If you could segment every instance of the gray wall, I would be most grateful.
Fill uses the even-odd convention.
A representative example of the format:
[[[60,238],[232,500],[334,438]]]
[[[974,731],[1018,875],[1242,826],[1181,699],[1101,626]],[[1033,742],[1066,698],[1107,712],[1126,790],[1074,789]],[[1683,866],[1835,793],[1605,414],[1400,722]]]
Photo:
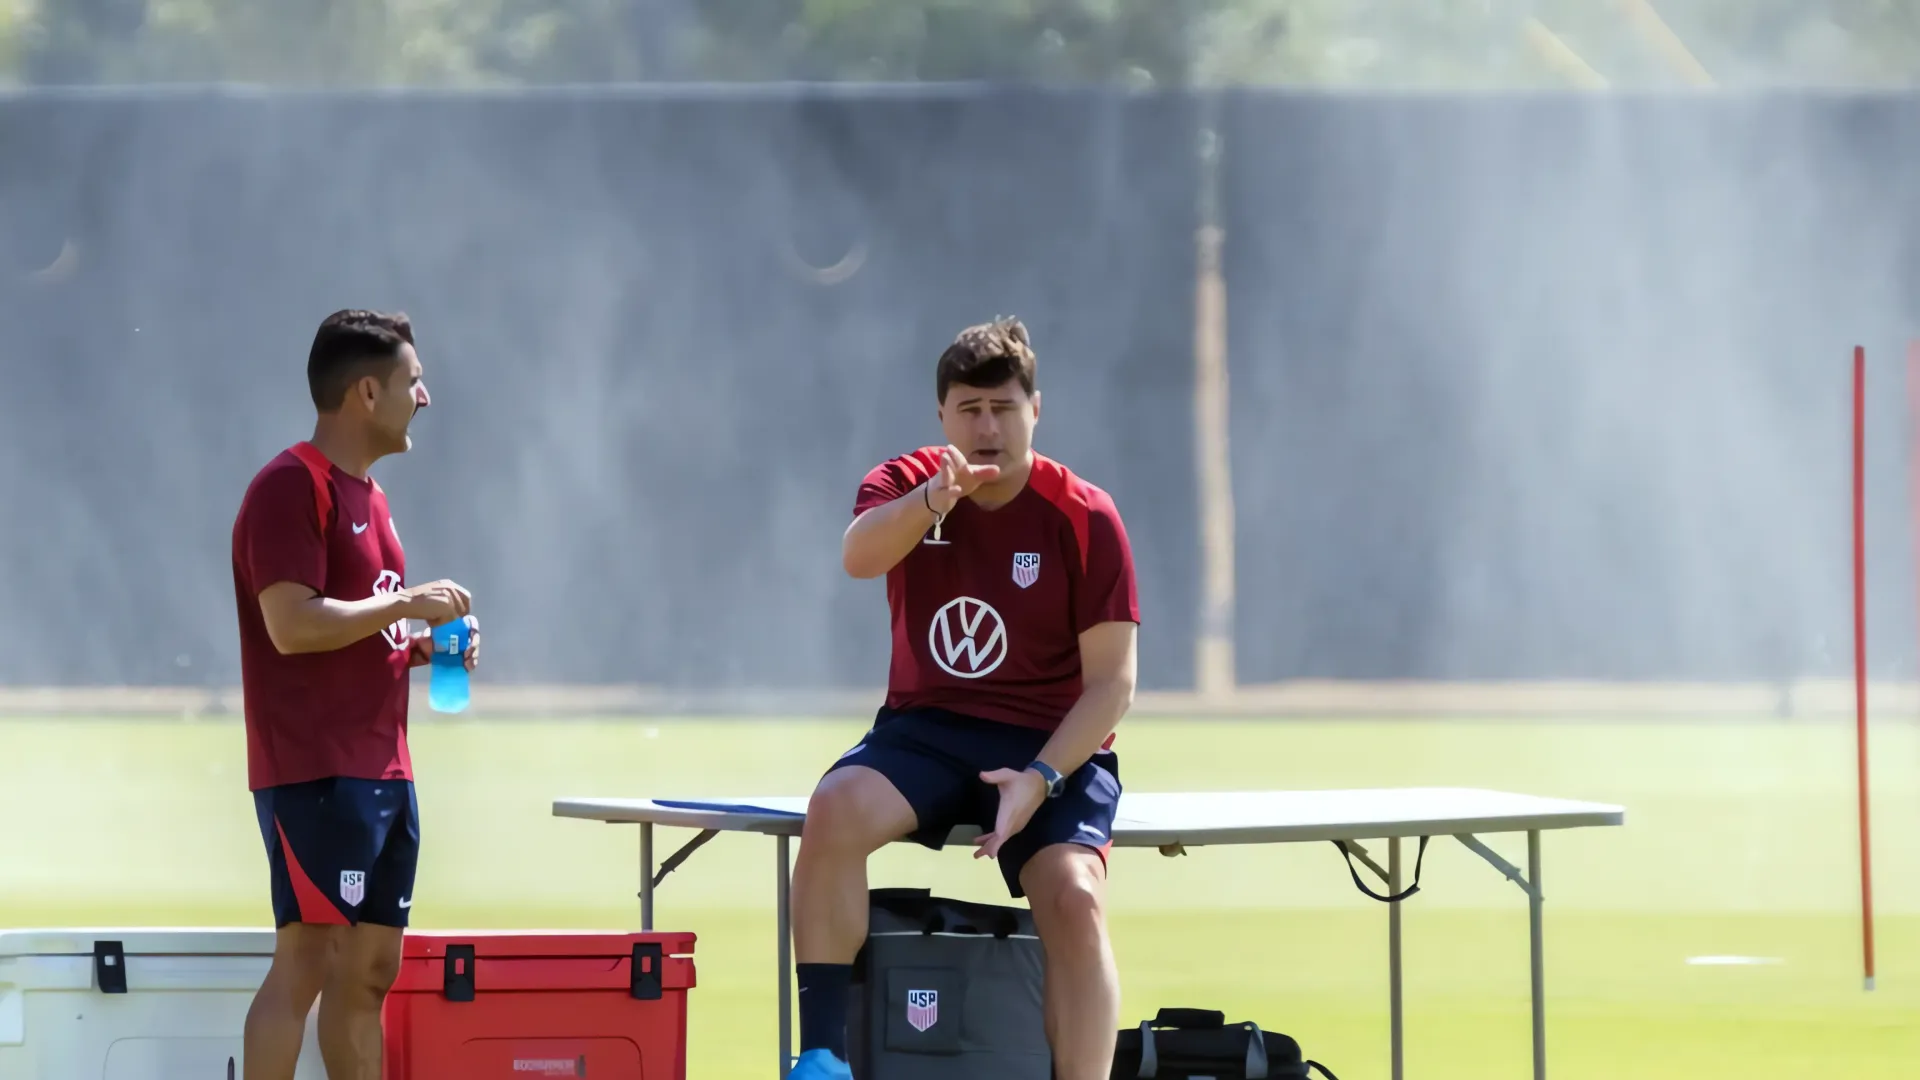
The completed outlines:
[[[1851,671],[1850,366],[1853,345],[1867,345],[1870,364],[1869,645],[1876,670],[1912,673],[1916,660],[1904,345],[1913,332],[1913,196],[1920,113],[1912,100],[1805,96],[1378,98],[1244,96],[1228,102],[1226,195],[1233,336],[1235,487],[1239,501],[1239,638],[1242,677],[1415,677],[1748,678]]]
[[[9,281],[0,412],[0,682],[228,682],[237,672],[228,529],[245,482],[264,460],[311,429],[303,371],[312,326],[341,305],[404,308],[415,317],[435,406],[417,422],[415,453],[380,466],[417,581],[446,574],[472,587],[488,638],[489,676],[512,681],[640,681],[685,687],[870,685],[883,679],[888,641],[883,588],[841,574],[837,546],[863,472],[883,458],[936,440],[933,361],[958,328],[1002,313],[1024,316],[1035,336],[1047,406],[1038,444],[1114,494],[1133,526],[1151,649],[1143,679],[1166,686],[1188,678],[1193,555],[1189,395],[1193,209],[1190,102],[1062,91],[771,92],[725,94],[271,97],[190,94],[14,100],[0,107],[6,215],[30,226],[61,209],[85,252],[76,278],[49,288]],[[788,268],[791,255],[831,265],[857,240],[867,252],[857,274],[826,286]],[[14,250],[16,268],[47,256]]]
[[[932,360],[959,326],[1004,312],[1033,326],[1048,400],[1039,445],[1114,492],[1134,534],[1145,612],[1143,682],[1188,686],[1197,577],[1191,410],[1197,105],[1190,96],[1019,89],[769,90],[273,96],[195,91],[47,95],[0,100],[0,683],[230,683],[236,675],[228,533],[241,488],[263,460],[310,429],[302,366],[313,324],[337,306],[403,307],[416,317],[436,406],[418,422],[415,453],[380,467],[418,579],[452,575],[475,589],[494,679],[755,687],[869,685],[883,677],[887,634],[880,586],[843,580],[836,551],[858,477],[878,458],[934,439]],[[1857,98],[1354,98],[1238,93],[1221,100],[1242,677],[1758,677],[1845,671],[1849,656],[1847,363],[1856,341],[1872,350],[1872,640],[1877,669],[1910,673],[1916,655],[1903,347],[1913,328],[1913,104]],[[857,239],[867,257],[845,282],[808,281],[787,258],[831,264]],[[66,281],[26,280],[70,235],[82,254]]]

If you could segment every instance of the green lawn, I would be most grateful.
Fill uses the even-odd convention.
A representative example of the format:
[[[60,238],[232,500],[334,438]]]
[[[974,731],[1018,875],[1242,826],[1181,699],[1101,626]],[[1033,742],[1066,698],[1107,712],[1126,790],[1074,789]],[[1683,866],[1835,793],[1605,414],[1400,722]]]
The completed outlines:
[[[1920,1074],[1920,844],[1920,735],[1908,720],[1881,722],[1873,733],[1880,989],[1861,992],[1851,726],[1843,723],[1651,723],[1628,720],[1585,723],[1129,721],[1120,742],[1123,775],[1132,791],[1467,784],[1625,804],[1627,827],[1548,835],[1545,847],[1550,1058],[1556,1078],[1909,1078]],[[414,732],[426,845],[414,916],[419,927],[635,927],[637,830],[551,818],[549,800],[560,795],[804,794],[815,772],[859,736],[862,720],[449,723],[424,717]],[[0,721],[0,925],[261,925],[265,879],[237,723]],[[1178,859],[1129,850],[1115,856],[1115,931],[1130,1018],[1167,1005],[1213,1006],[1294,1035],[1346,1080],[1386,1076],[1386,908],[1358,895],[1331,844],[1200,850]],[[1434,841],[1421,892],[1406,908],[1408,1073],[1423,1079],[1498,1080],[1529,1075],[1525,897],[1457,843]],[[765,1076],[774,1056],[772,843],[760,837],[721,836],[666,882],[659,898],[660,927],[698,932],[691,1075],[702,1080]],[[959,855],[899,847],[875,859],[876,883],[927,885],[952,895],[1004,903],[994,868]],[[1756,966],[1690,966],[1688,958],[1728,954],[1778,961]],[[1493,847],[1522,863],[1525,843],[1495,837]],[[667,847],[689,834],[662,832]]]

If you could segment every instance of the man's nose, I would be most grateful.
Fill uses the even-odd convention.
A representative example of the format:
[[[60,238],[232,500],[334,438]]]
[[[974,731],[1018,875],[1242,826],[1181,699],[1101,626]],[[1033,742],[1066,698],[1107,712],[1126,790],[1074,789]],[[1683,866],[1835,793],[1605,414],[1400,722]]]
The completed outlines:
[[[427,408],[431,403],[431,399],[426,387],[423,383],[415,387],[414,394],[414,399],[418,408]]]

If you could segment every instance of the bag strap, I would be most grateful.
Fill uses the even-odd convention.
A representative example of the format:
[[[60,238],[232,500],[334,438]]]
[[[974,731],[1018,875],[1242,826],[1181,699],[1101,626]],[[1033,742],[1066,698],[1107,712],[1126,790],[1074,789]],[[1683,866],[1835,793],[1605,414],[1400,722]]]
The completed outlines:
[[[1019,927],[1018,919],[1011,910],[1004,909],[994,909],[991,914],[993,926],[988,931],[995,939],[1003,941],[1012,937]]]
[[[1374,892],[1363,882],[1354,865],[1352,855],[1346,845],[1338,840],[1334,842],[1345,858],[1354,882],[1363,893],[1376,900],[1387,903],[1399,902],[1408,898],[1420,891],[1420,880],[1425,853],[1430,837],[1420,836],[1413,883],[1401,892],[1389,896]]]
[[[309,442],[302,441],[289,448],[289,452],[304,464],[313,479],[317,518],[323,538],[329,533],[331,526],[330,517],[333,506],[330,476],[332,463]]]
[[[1008,909],[957,901],[936,900],[927,889],[887,889],[870,891],[869,903],[903,918],[919,922],[921,934],[928,935],[966,928],[980,933],[979,923],[989,923],[985,931],[1001,941],[1009,938],[1018,930],[1019,922],[1014,912]],[[946,917],[946,908],[962,908],[962,917],[955,922]]]
[[[1307,1068],[1316,1070],[1327,1080],[1339,1080],[1336,1076],[1323,1065],[1315,1061],[1309,1060],[1304,1063]]]
[[[1139,1080],[1155,1080],[1159,1070],[1159,1066],[1153,1021],[1142,1021],[1139,1027],[1141,1034],[1141,1047],[1140,1062],[1136,1075]]]
[[[1250,1034],[1245,1063],[1245,1077],[1249,1080],[1265,1080],[1269,1074],[1269,1061],[1264,1042],[1264,1034],[1256,1023],[1248,1021],[1243,1026]]]
[[[931,935],[945,930],[945,921],[939,905],[934,902],[930,890],[897,888],[872,890],[869,895],[870,904],[904,919],[918,922],[920,931],[924,935]]]
[[[1018,930],[1018,919],[1012,912],[1005,910],[987,910],[981,913],[986,917],[977,920],[964,912],[957,920],[950,921],[939,905],[927,908],[923,920],[923,933],[928,935],[945,932],[978,934],[983,932],[980,923],[989,923],[984,932],[999,940],[1007,940]]]
[[[1238,1026],[1250,1034],[1244,1062],[1244,1077],[1248,1080],[1265,1080],[1269,1075],[1270,1062],[1265,1047],[1265,1036],[1256,1023],[1246,1022]],[[1150,1020],[1140,1023],[1141,1040],[1140,1063],[1136,1075],[1139,1080],[1155,1080],[1160,1069],[1155,1038],[1156,1021]],[[1177,1010],[1175,1011],[1201,1013],[1201,1010]],[[1337,1079],[1329,1074],[1329,1080]],[[1162,1010],[1163,1015],[1170,1010]]]

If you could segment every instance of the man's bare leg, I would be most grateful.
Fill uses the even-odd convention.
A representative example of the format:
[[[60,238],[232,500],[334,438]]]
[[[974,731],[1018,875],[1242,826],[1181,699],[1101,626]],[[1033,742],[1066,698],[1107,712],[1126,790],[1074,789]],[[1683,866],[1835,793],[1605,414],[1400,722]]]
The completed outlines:
[[[321,995],[318,1022],[320,1051],[330,1080],[382,1080],[382,1005],[399,972],[404,932],[401,928],[364,923],[341,930],[335,957]]]
[[[1021,885],[1028,897],[1045,956],[1044,1022],[1055,1061],[1056,1080],[1108,1080],[1111,1074],[1120,1012],[1120,983],[1105,920],[1106,872],[1100,853],[1077,844],[1055,844],[1041,849],[1020,872]]]
[[[867,859],[875,850],[913,831],[917,819],[911,805],[882,774],[862,766],[845,766],[826,774],[811,799],[793,872],[791,902],[795,957],[800,986],[801,1054],[824,1047],[845,1061],[844,1031],[851,966],[866,938],[868,903]]]
[[[276,931],[275,950],[268,972],[252,1001],[245,1020],[243,1034],[244,1080],[293,1080],[310,1011],[325,982],[335,944],[335,933],[343,927],[290,923]]]

